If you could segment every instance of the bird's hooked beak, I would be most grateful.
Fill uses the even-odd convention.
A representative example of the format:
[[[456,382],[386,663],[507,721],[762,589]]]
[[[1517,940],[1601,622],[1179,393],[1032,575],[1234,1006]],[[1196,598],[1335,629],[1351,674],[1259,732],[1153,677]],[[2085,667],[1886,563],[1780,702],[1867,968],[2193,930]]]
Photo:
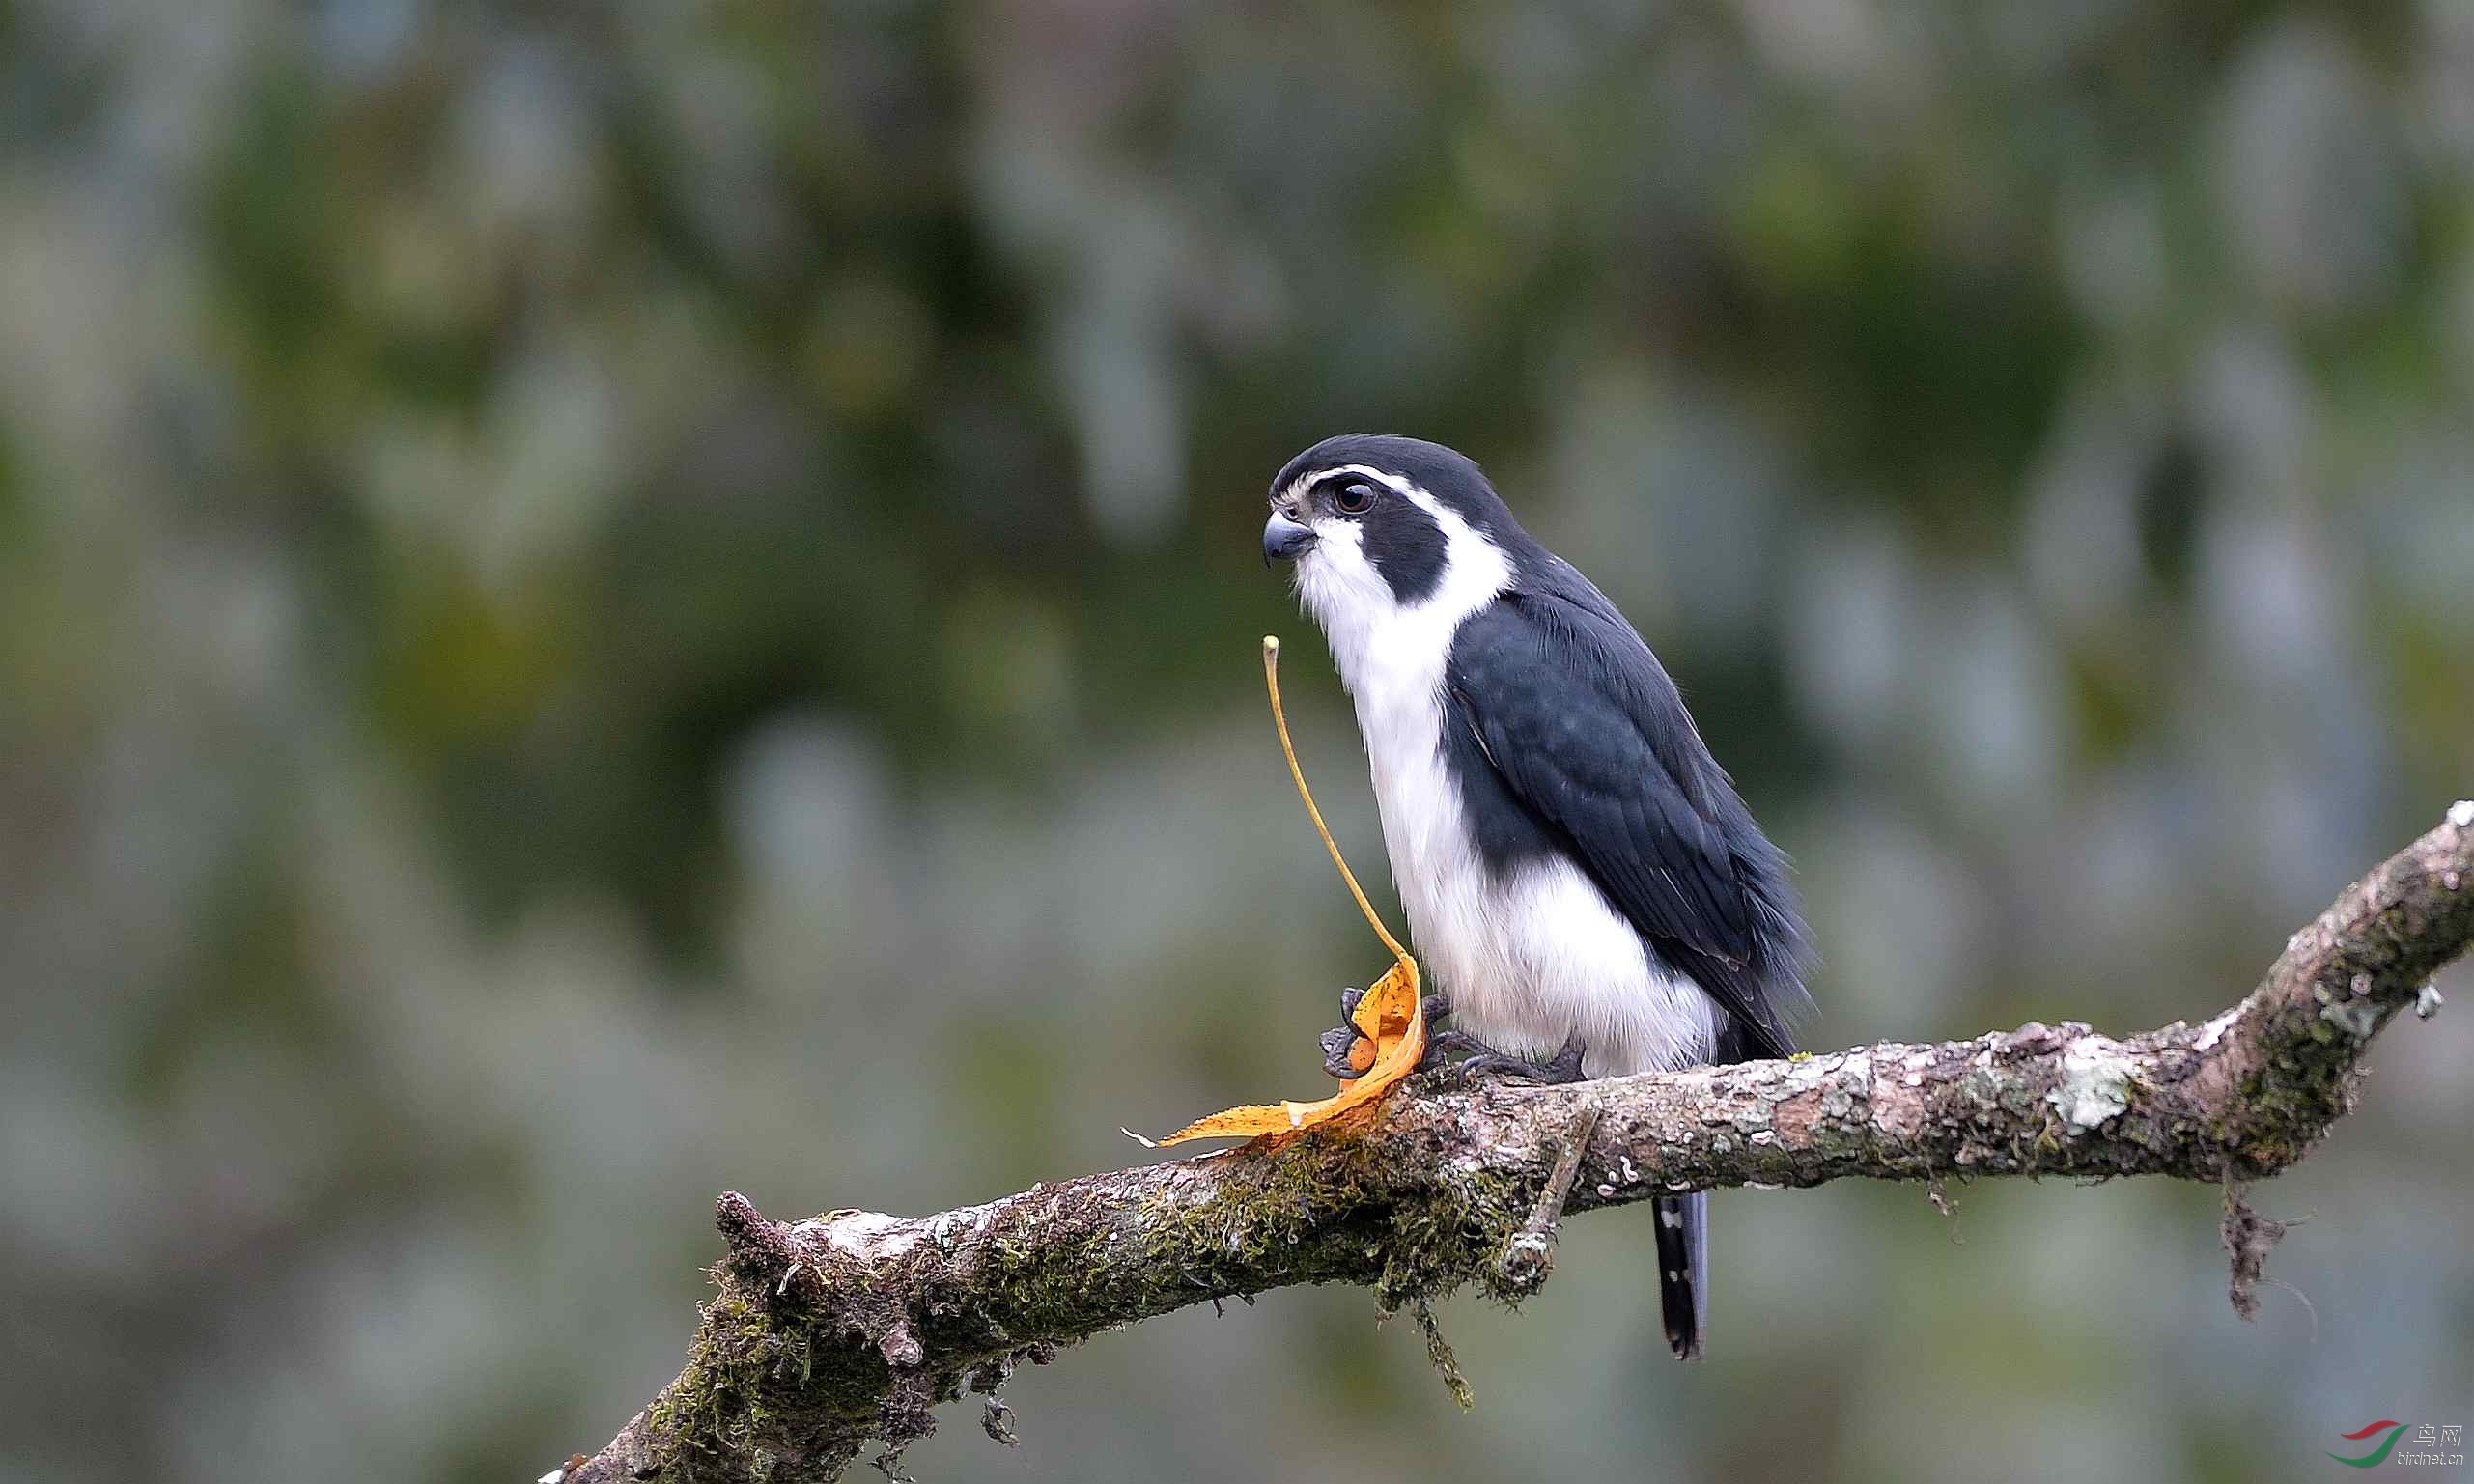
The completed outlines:
[[[1268,568],[1275,560],[1290,560],[1299,556],[1315,543],[1317,538],[1313,530],[1275,510],[1264,528],[1263,546],[1265,564]]]

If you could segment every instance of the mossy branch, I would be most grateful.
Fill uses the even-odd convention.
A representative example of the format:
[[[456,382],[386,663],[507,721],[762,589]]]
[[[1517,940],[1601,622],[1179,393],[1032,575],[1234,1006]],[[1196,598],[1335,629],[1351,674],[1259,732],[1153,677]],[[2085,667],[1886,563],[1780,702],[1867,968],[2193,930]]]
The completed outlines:
[[[2474,802],[2460,802],[2444,823],[2357,882],[2288,943],[2257,990],[2218,1017],[2115,1041],[2078,1023],[2037,1024],[1943,1045],[1880,1044],[1834,1054],[1549,1087],[1469,1082],[1449,1073],[1424,1075],[1360,1115],[1287,1140],[1037,1187],[995,1202],[915,1219],[854,1211],[776,1223],[734,1191],[717,1204],[726,1250],[686,1369],[604,1448],[549,1473],[558,1484],[836,1479],[874,1439],[889,1473],[903,1447],[932,1428],[931,1409],[970,1391],[985,1394],[991,1437],[1012,1440],[997,1389],[1013,1366],[1102,1330],[1193,1304],[1306,1282],[1368,1284],[1385,1310],[1420,1305],[1472,1281],[1509,1302],[1544,1276],[1558,1192],[1565,1212],[1622,1204],[1663,1192],[1739,1185],[1808,1186],[1841,1177],[1930,1181],[1954,1175],[2165,1175],[2225,1184],[2235,1302],[2246,1312],[2273,1232],[2240,1201],[2239,1184],[2283,1171],[2352,1106],[2364,1049],[2400,1009],[2435,1005],[2428,980],[2474,940]]]

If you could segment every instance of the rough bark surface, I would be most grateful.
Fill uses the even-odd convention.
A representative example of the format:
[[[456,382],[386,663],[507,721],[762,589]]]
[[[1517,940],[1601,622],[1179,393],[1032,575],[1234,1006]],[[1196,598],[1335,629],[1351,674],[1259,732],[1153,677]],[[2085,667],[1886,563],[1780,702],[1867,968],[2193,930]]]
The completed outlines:
[[[1878,1044],[1833,1054],[1549,1087],[1469,1081],[1448,1071],[1422,1075],[1359,1115],[1289,1139],[1052,1184],[978,1206],[914,1219],[850,1210],[787,1223],[768,1218],[735,1191],[718,1198],[718,1223],[727,1247],[684,1372],[604,1447],[548,1474],[555,1484],[836,1479],[874,1441],[888,1473],[939,1404],[980,1392],[991,1437],[1012,1438],[997,1388],[1015,1365],[1099,1331],[1195,1303],[1312,1281],[1368,1284],[1386,1309],[1416,1307],[1472,1281],[1508,1302],[1544,1280],[1559,1215],[1723,1185],[1809,1186],[1842,1177],[1929,1181],[1952,1175],[2166,1175],[2225,1184],[2234,1303],[2245,1313],[2276,1229],[2242,1203],[2240,1184],[2287,1169],[2353,1104],[2364,1048],[2401,1009],[2432,1010],[2430,977],[2474,941],[2474,802],[2459,802],[2444,823],[2358,882],[2289,942],[2257,989],[2219,1016],[2115,1041],[2079,1023],[2031,1024],[1953,1044]]]

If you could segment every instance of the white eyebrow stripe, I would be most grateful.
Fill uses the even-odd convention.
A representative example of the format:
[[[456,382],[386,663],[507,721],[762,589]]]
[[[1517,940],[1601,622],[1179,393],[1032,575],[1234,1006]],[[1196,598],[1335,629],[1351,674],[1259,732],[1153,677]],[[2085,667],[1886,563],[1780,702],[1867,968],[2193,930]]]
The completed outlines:
[[[1315,484],[1338,474],[1356,474],[1375,481],[1424,508],[1433,509],[1432,498],[1425,490],[1402,477],[1364,464],[1348,464],[1323,468],[1302,475],[1292,482],[1283,492],[1285,498],[1299,499]]]
[[[1341,473],[1357,474],[1376,481],[1425,512],[1450,538],[1456,533],[1464,534],[1492,549],[1496,545],[1491,536],[1470,524],[1457,511],[1447,507],[1427,490],[1405,477],[1363,464],[1348,464],[1318,470],[1293,483],[1290,490],[1301,498],[1304,490],[1320,481]]]

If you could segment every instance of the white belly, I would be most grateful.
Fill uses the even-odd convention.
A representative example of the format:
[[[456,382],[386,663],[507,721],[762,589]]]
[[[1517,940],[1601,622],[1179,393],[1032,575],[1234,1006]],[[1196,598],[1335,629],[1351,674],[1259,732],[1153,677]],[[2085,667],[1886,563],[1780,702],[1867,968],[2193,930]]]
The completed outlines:
[[[1669,1069],[1707,1061],[1714,1048],[1719,1009],[1701,988],[1655,966],[1639,935],[1572,860],[1558,855],[1533,862],[1498,881],[1479,856],[1442,752],[1440,685],[1429,690],[1413,682],[1402,687],[1360,684],[1356,695],[1392,867],[1407,914],[1414,945],[1434,987],[1449,995],[1456,1027],[1510,1055],[1548,1060],[1577,1032],[1584,1047],[1584,1072],[1592,1077]]]

